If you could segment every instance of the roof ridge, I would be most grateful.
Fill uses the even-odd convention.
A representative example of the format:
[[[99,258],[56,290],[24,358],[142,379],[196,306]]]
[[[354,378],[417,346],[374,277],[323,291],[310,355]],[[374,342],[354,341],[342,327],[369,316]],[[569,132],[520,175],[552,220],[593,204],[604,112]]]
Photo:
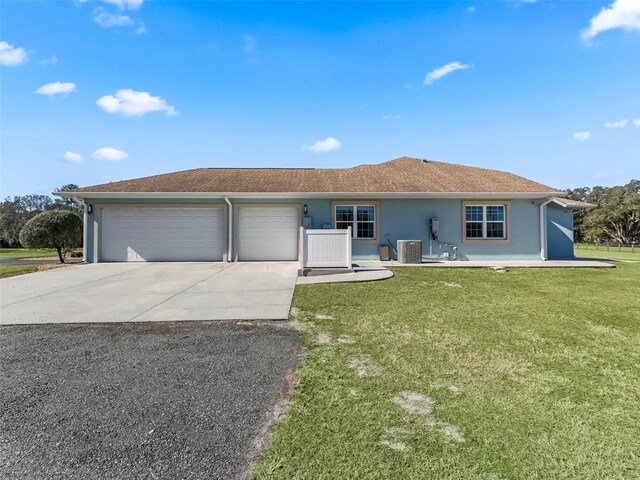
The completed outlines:
[[[558,190],[509,172],[481,167],[470,166],[405,156],[381,163],[332,168],[283,167],[202,167],[153,175],[127,180],[122,180],[80,188],[76,192],[170,192],[270,192],[385,193],[444,193],[448,192],[489,193],[543,193],[558,194]]]

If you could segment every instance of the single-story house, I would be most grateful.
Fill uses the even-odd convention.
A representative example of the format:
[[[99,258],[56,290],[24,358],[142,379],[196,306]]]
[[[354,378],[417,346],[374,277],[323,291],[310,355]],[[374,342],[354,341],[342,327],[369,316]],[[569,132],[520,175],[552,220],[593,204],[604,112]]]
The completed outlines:
[[[352,256],[354,260],[379,259],[379,245],[390,245],[394,251],[399,239],[422,240],[424,258],[456,257],[461,260],[527,260],[573,258],[573,209],[589,207],[560,197],[563,192],[511,173],[407,157],[380,163],[333,169],[297,168],[200,168],[86,187],[55,194],[74,199],[84,205],[84,249],[86,262],[165,261],[286,261],[298,259],[299,228],[352,228]]]

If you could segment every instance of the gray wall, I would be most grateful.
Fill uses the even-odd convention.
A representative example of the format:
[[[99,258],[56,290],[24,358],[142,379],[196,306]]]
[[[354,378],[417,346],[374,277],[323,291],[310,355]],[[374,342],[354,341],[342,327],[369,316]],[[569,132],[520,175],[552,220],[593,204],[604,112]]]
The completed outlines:
[[[569,259],[574,258],[573,227],[573,212],[569,209],[565,209],[549,204],[547,208],[547,253],[549,259]]]
[[[518,259],[523,260],[535,260],[540,258],[539,206],[541,200],[510,200],[510,224],[511,242],[504,244],[463,244],[462,239],[462,200],[380,200],[380,212],[377,212],[380,225],[380,239],[375,243],[353,243],[353,256],[355,260],[378,259],[378,245],[385,242],[387,233],[395,248],[398,239],[418,239],[423,241],[423,253],[429,256],[429,219],[435,217],[440,219],[440,241],[457,245],[459,254],[465,259],[470,260]],[[233,204],[246,203],[263,203],[306,204],[308,211],[307,215],[312,217],[312,228],[319,228],[331,223],[331,199],[246,199],[232,200]],[[571,218],[561,212],[561,217],[549,217],[547,221],[554,226],[554,237],[549,239],[549,251],[556,255],[563,255],[571,249],[566,243],[567,232],[556,225],[572,230]],[[86,204],[177,204],[181,203],[224,204],[223,200],[176,199],[140,200],[125,199],[111,200],[95,200],[87,199]],[[93,217],[98,213],[98,209],[94,209],[94,213],[88,217],[87,244],[87,258],[90,262],[93,257]],[[437,257],[445,251],[435,241],[431,243],[433,256]],[[564,231],[565,240],[555,231]],[[549,208],[555,213],[557,209]]]

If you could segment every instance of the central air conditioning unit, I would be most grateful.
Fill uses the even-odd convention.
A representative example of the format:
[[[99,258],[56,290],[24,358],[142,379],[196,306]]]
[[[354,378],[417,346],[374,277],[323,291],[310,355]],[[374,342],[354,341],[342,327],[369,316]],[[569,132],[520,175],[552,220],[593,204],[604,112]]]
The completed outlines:
[[[414,264],[420,264],[422,261],[422,240],[397,240],[398,253],[397,255],[399,263]]]

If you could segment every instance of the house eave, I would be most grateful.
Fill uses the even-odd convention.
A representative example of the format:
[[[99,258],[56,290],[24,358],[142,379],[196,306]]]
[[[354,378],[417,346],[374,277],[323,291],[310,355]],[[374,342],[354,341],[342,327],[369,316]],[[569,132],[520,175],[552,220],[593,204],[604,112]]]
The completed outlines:
[[[222,199],[226,197],[232,199],[255,199],[259,198],[272,199],[311,198],[341,199],[364,198],[387,199],[539,199],[552,197],[563,192],[92,192],[85,191],[81,192],[54,192],[54,195],[67,198],[86,199],[196,199]]]
[[[575,210],[580,209],[589,209],[597,207],[597,205],[584,202],[566,202],[559,198],[554,198],[550,201],[563,208]]]

